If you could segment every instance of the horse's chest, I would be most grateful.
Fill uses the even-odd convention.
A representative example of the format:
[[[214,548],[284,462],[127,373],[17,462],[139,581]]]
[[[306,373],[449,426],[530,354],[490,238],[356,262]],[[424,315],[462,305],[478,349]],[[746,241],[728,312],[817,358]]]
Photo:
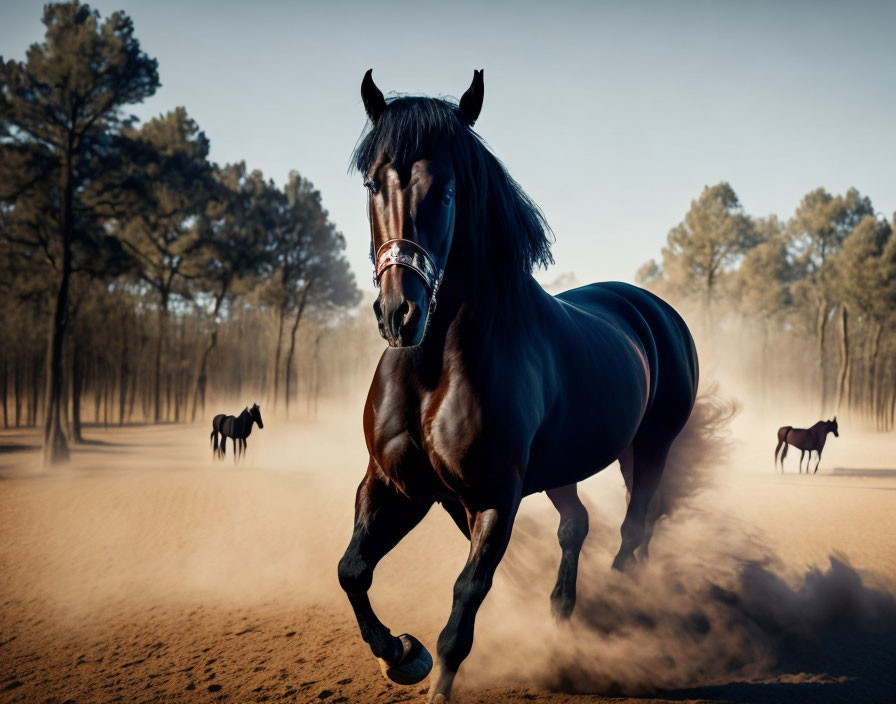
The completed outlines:
[[[439,492],[456,493],[464,483],[464,472],[468,471],[474,459],[474,454],[482,445],[483,416],[479,402],[470,385],[461,375],[449,372],[436,389],[412,396],[397,392],[394,386],[381,398],[374,411],[373,455],[383,475],[408,494]]]
[[[421,400],[421,437],[423,445],[432,466],[443,482],[450,486],[463,478],[464,468],[469,465],[475,452],[481,447],[483,438],[483,411],[480,402],[471,385],[461,374],[448,374],[447,382]]]

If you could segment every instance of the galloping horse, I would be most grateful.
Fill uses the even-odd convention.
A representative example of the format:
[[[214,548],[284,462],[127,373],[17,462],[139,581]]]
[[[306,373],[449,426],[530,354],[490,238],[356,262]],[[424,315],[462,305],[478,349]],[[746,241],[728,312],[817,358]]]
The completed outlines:
[[[807,450],[809,454],[806,465],[806,471],[808,475],[812,451],[818,452],[818,458],[814,472],[816,474],[828,433],[833,433],[835,437],[839,437],[836,415],[833,420],[819,421],[808,429],[794,428],[790,426],[785,426],[778,429],[777,436],[778,442],[775,449],[775,466],[777,470],[778,454],[783,445],[783,451],[780,456],[782,475],[784,471],[783,463],[788,451],[788,445],[792,445],[802,451],[799,462],[799,473],[802,473],[802,461]]]
[[[651,293],[623,283],[597,283],[550,297],[531,276],[533,265],[551,263],[549,230],[541,213],[472,129],[484,99],[483,73],[479,70],[458,104],[424,97],[384,98],[368,71],[362,82],[362,99],[372,127],[359,143],[353,158],[367,188],[375,278],[381,290],[373,306],[381,334],[388,343],[373,378],[362,418],[370,462],[356,494],[354,532],[338,568],[339,580],[354,610],[361,631],[387,678],[404,685],[420,682],[432,669],[432,657],[418,640],[407,634],[394,637],[373,611],[368,596],[375,565],[439,502],[470,541],[469,557],[456,582],[450,616],[438,640],[439,677],[429,692],[430,701],[448,701],[457,670],[472,648],[475,617],[506,548],[520,501],[526,495],[545,491],[560,514],[559,540],[563,556],[551,601],[557,619],[569,618],[575,603],[578,556],[588,530],[588,513],[577,495],[576,484],[619,459],[631,494],[613,567],[627,569],[645,539],[647,510],[662,475],[668,451],[693,410],[698,378],[697,354],[687,326],[671,307]]]
[[[247,445],[246,440],[251,433],[253,423],[257,423],[260,430],[264,427],[259,407],[256,403],[250,408],[245,408],[238,417],[222,414],[216,415],[213,420],[213,427],[210,438],[213,442],[213,456],[223,459],[226,453],[226,441],[228,437],[232,438],[234,447],[234,463],[245,452]],[[218,441],[218,433],[221,433],[220,448]]]

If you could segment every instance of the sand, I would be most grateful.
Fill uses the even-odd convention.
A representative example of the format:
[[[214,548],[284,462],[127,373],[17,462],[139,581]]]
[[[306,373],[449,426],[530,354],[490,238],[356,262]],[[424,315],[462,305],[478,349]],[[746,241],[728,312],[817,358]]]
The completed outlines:
[[[366,466],[358,403],[324,407],[318,420],[266,419],[266,429],[252,433],[245,462],[212,462],[206,426],[89,427],[69,466],[48,472],[38,470],[37,434],[30,431],[0,431],[0,702],[423,702],[427,683],[407,688],[386,683],[362,640],[336,578],[336,564],[350,536],[354,490]],[[732,426],[737,443],[730,458],[718,465],[713,486],[658,529],[649,563],[624,576],[609,570],[625,505],[624,487],[615,466],[586,482],[583,492],[593,526],[582,555],[578,607],[571,624],[558,627],[551,619],[548,598],[559,559],[555,513],[542,495],[527,498],[491,594],[480,612],[474,649],[458,675],[455,702],[756,701],[882,701],[896,691],[896,448],[895,436],[852,432],[841,419],[841,439],[831,439],[819,475],[773,474],[774,423],[742,416]],[[466,557],[467,542],[438,506],[379,566],[372,591],[373,608],[394,633],[412,632],[432,649],[450,606],[452,584]]]

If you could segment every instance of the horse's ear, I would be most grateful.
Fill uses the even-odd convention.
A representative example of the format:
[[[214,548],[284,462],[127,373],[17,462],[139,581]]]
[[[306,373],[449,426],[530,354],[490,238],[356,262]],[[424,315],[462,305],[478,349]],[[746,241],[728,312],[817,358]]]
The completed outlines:
[[[483,104],[484,94],[484,69],[482,70],[474,70],[474,76],[470,86],[460,99],[459,110],[462,116],[468,125],[472,126],[478,118]]]
[[[837,421],[837,420],[836,416],[834,416],[833,421],[835,424]]]
[[[386,102],[382,92],[378,88],[375,84],[372,78],[372,68],[365,73],[361,86],[361,94],[367,116],[374,125],[386,108]]]

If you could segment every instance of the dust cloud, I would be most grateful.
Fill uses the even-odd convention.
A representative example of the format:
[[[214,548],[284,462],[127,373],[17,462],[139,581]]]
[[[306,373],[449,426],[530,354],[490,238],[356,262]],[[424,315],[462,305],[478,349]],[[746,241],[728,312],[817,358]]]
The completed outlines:
[[[730,431],[741,404],[721,396],[717,384],[699,397],[694,413],[671,454],[662,486],[671,510],[658,523],[649,561],[639,563],[631,573],[621,574],[608,569],[619,544],[619,527],[625,500],[622,482],[611,475],[584,483],[583,498],[589,509],[591,528],[580,563],[577,606],[569,624],[554,623],[547,600],[560,558],[553,534],[558,519],[546,505],[520,515],[490,603],[483,609],[468,675],[480,687],[495,679],[520,680],[555,691],[637,696],[692,689],[695,696],[713,694],[709,688],[733,682],[816,682],[819,673],[837,673],[847,679],[870,674],[870,693],[892,691],[893,675],[882,675],[879,656],[867,661],[855,653],[883,651],[889,668],[896,645],[896,605],[892,576],[855,568],[846,554],[832,553],[825,564],[800,567],[778,553],[763,529],[742,518],[756,508],[748,502],[762,499],[751,485],[725,486],[739,474],[734,462],[738,446]],[[728,507],[741,502],[739,516]]]
[[[383,697],[385,684],[358,633],[334,569],[351,533],[354,493],[367,461],[360,419],[362,402],[359,398],[322,404],[317,417],[298,415],[289,420],[264,412],[265,428],[253,430],[244,462],[212,462],[209,424],[85,428],[92,443],[77,449],[69,467],[44,474],[31,466],[35,449],[0,453],[0,565],[0,632],[13,639],[0,647],[0,662],[20,683],[21,701],[79,692],[86,701],[114,701],[115,688],[100,697],[95,684],[107,677],[125,692],[154,687],[159,699],[183,700],[185,689],[200,682],[185,663],[208,661],[209,678],[239,700],[292,695],[299,681],[308,683],[311,699],[326,691],[360,702]],[[671,457],[663,488],[671,510],[657,525],[649,561],[622,575],[611,570],[627,496],[615,464],[580,485],[592,526],[581,557],[577,609],[568,625],[553,622],[548,601],[559,561],[556,513],[543,495],[525,499],[508,551],[477,622],[475,645],[458,678],[458,701],[518,701],[519,687],[527,687],[548,703],[578,692],[628,696],[659,695],[754,700],[758,687],[822,687],[836,697],[876,698],[893,684],[896,629],[893,478],[839,477],[825,471],[855,456],[865,465],[884,456],[885,438],[842,432],[820,474],[775,476],[771,464],[777,416],[737,412],[723,385],[702,398]],[[395,633],[413,632],[432,650],[449,611],[453,583],[463,565],[469,545],[444,511],[435,506],[423,523],[381,562],[370,595],[377,614]],[[37,438],[6,436],[0,440],[28,448]],[[80,661],[75,681],[61,676]]]

